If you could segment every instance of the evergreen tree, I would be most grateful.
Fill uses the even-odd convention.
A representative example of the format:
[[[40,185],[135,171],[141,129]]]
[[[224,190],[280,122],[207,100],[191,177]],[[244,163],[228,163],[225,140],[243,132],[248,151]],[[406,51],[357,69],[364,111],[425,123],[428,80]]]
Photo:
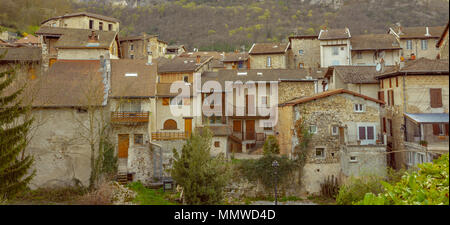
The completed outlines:
[[[24,86],[10,94],[6,93],[6,89],[13,83],[16,77],[16,69],[13,68],[4,72],[0,72],[0,200],[4,200],[9,199],[19,192],[25,189],[34,175],[34,170],[31,175],[27,175],[28,170],[31,166],[33,162],[33,158],[29,156],[20,157],[20,153],[24,151],[27,144],[27,133],[32,123],[32,119],[26,119],[26,115],[31,108],[22,106],[21,102],[18,98],[24,90]]]
[[[201,134],[193,133],[182,149],[181,155],[174,149],[174,159],[173,167],[171,170],[171,174],[175,181],[183,187],[184,198],[184,202],[191,205],[208,204],[221,204],[223,197],[223,189],[228,183],[230,172],[229,165],[223,157],[223,154],[213,158],[210,154],[211,138],[211,133],[207,128]]]

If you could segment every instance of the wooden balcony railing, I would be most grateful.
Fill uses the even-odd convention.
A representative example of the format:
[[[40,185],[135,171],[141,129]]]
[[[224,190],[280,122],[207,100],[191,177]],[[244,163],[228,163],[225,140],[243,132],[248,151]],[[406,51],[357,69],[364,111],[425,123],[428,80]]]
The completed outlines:
[[[121,123],[136,123],[149,122],[149,112],[111,112],[111,120],[112,122]]]
[[[152,140],[176,140],[185,139],[191,135],[187,132],[153,132],[152,135]]]

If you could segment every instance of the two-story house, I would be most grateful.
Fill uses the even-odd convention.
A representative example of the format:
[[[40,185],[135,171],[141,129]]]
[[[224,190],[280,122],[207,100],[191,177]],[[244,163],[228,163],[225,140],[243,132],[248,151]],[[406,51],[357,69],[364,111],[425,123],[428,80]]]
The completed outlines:
[[[121,52],[121,58],[128,59],[147,59],[148,55],[150,55],[154,58],[164,57],[166,50],[167,46],[167,42],[160,40],[157,35],[149,35],[144,33],[143,35],[137,36],[123,37],[119,39]]]
[[[299,97],[281,104],[278,109],[280,119],[275,128],[277,132],[277,138],[280,143],[280,153],[295,158],[302,154],[306,157],[306,163],[302,170],[302,181],[304,190],[308,193],[320,193],[320,185],[328,178],[332,176],[336,178],[355,176],[372,174],[384,176],[386,167],[386,146],[381,142],[380,109],[384,102],[346,89],[336,89],[303,97]],[[300,136],[304,135],[305,129],[312,135],[308,145],[302,149],[299,145],[301,141]]]
[[[114,31],[118,32],[120,23],[118,19],[102,15],[92,13],[82,12],[73,13],[67,14],[61,16],[50,18],[41,22],[41,26],[53,27],[60,28],[67,28],[84,29],[104,31]]]
[[[400,61],[400,53],[401,49],[400,45],[397,40],[393,35],[385,34],[366,34],[364,35],[356,35],[352,36],[350,41],[351,45],[351,57],[352,65],[375,65],[380,63],[384,63],[386,65],[397,65]]]
[[[288,58],[290,43],[254,43],[249,51],[250,64],[251,69],[287,69],[288,65]]]
[[[398,25],[390,28],[389,29],[388,33],[394,36],[399,42],[402,49],[401,51],[401,55],[405,59],[426,58],[431,59],[435,59],[439,52],[439,48],[436,47],[436,43],[437,43],[441,35],[444,30],[444,26],[427,27],[403,27],[400,25]]]
[[[289,39],[290,44],[290,48],[292,52],[292,56],[290,60],[290,64],[289,68],[293,69],[296,68],[312,68],[316,69],[321,67],[320,50],[320,42],[318,39],[318,34],[313,35],[300,35],[290,36]]]
[[[338,65],[352,65],[351,48],[350,38],[351,38],[350,30],[347,28],[342,29],[327,29],[321,30],[318,36],[318,40],[320,41],[320,63],[321,67],[326,67]]]
[[[445,123],[448,127],[449,73],[449,65],[448,60],[444,60],[421,58],[416,60],[410,60],[400,64],[400,68],[382,74],[377,77],[380,87],[380,100],[384,100],[386,103],[385,107],[382,111],[382,122],[383,132],[387,137],[387,143],[388,151],[393,153],[389,155],[389,162],[391,167],[398,168],[406,167],[412,164],[411,158],[407,159],[407,152],[415,152],[411,148],[415,146],[419,149],[419,144],[428,145],[424,150],[432,151],[438,149],[448,152],[448,135],[445,130]]]

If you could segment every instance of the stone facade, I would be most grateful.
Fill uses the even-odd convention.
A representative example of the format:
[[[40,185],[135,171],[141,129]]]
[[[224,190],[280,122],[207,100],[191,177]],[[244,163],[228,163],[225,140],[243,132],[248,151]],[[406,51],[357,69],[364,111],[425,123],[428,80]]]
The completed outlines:
[[[439,53],[439,48],[435,47],[438,40],[438,38],[429,38],[427,39],[399,39],[401,49],[401,54],[404,58],[409,59],[412,53],[413,54],[414,54],[416,58],[421,58],[436,59],[436,58]],[[411,41],[412,43],[412,47],[411,49],[407,49],[407,41]],[[423,41],[427,42],[427,46],[426,49],[422,49],[422,41]]]
[[[256,54],[252,54],[249,56],[250,64],[251,69],[287,69],[288,59],[287,53],[284,54],[260,54],[262,55]],[[267,62],[270,61],[270,64]]]
[[[125,59],[147,59],[150,51],[153,58],[164,57],[167,47],[167,43],[162,41],[158,39],[158,36],[152,35],[146,35],[146,34],[141,37],[143,38],[128,40],[121,40],[120,43],[121,53],[121,57]]]
[[[315,94],[317,89],[318,82],[315,80],[310,80],[312,81],[290,82],[282,82],[278,83],[278,103],[282,103],[286,101],[291,100],[294,98],[308,96]]]
[[[317,38],[317,36],[313,37],[303,37],[290,37],[290,43],[292,54],[292,59],[289,68],[293,69],[298,68],[320,68],[320,42]]]

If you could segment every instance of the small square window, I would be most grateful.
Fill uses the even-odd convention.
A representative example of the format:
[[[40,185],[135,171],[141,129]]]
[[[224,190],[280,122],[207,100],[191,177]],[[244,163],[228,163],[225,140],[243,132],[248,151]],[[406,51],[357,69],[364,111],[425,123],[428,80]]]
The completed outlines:
[[[220,142],[219,141],[215,141],[214,144],[215,147],[220,147]]]
[[[189,77],[188,76],[184,76],[183,79],[185,83],[188,83],[189,81]]]
[[[343,51],[344,51],[344,47],[341,47],[340,50]]]
[[[299,55],[303,55],[304,54],[304,50],[299,50]]]
[[[134,134],[134,144],[142,145],[143,143],[143,134]]]
[[[354,111],[357,112],[364,112],[363,108],[363,104],[355,104],[354,107]]]
[[[325,149],[323,148],[316,148],[315,151],[315,157],[318,158],[324,158],[325,156]]]
[[[309,132],[314,134],[317,133],[317,126],[315,125],[311,125],[309,131]]]
[[[357,162],[357,157],[355,156],[350,156],[350,162]]]

